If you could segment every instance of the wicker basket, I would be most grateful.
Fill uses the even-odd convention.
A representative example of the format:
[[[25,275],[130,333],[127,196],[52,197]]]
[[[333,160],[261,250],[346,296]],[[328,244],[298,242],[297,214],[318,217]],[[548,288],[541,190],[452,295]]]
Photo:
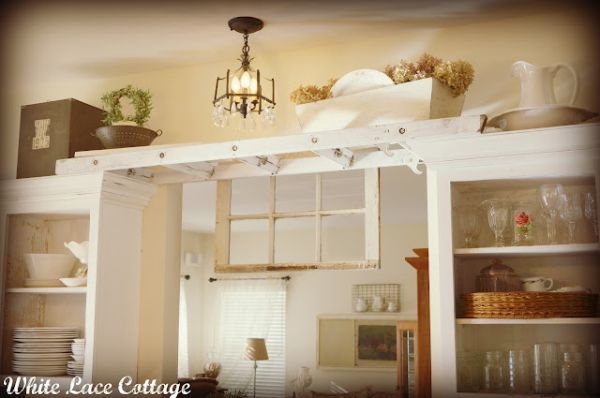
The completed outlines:
[[[544,292],[479,292],[462,295],[464,310],[463,316],[467,318],[539,318],[562,317],[595,317],[598,298],[597,294],[582,293]]]
[[[92,134],[100,140],[104,147],[108,149],[113,148],[144,146],[149,145],[154,139],[162,134],[161,130],[154,131],[140,126],[116,125],[111,126],[105,126],[97,128]]]

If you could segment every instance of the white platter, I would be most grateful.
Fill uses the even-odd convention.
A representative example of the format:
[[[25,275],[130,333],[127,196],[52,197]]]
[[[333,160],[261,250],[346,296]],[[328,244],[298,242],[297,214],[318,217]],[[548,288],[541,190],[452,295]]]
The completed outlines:
[[[338,79],[331,89],[332,96],[337,97],[365,91],[394,85],[394,82],[384,73],[380,71],[369,69],[359,69],[349,72]]]
[[[77,331],[78,329],[74,327],[56,326],[43,326],[39,327],[16,327],[12,330],[19,331]]]
[[[66,369],[64,368],[55,368],[57,369],[49,368],[17,368],[13,367],[13,371],[22,375],[37,376],[59,376],[67,374]]]
[[[73,340],[70,338],[13,338],[13,341],[25,343],[69,343]]]
[[[13,360],[13,366],[22,367],[45,367],[43,368],[52,367],[56,367],[60,366],[65,367],[63,366],[67,365],[68,360],[20,360],[22,361]]]
[[[13,353],[23,353],[36,354],[34,353],[42,354],[46,353],[47,354],[62,354],[66,353],[71,354],[71,351],[69,347],[19,347],[13,349]]]
[[[562,105],[546,105],[546,106],[526,108],[517,108],[506,111],[488,120],[486,127],[499,129],[504,131],[519,130],[577,124],[588,120],[597,117],[599,114],[582,108]]]
[[[13,353],[13,358],[19,360],[24,360],[31,359],[29,360],[38,359],[68,359],[72,356],[68,353],[42,353],[36,352],[38,353]]]
[[[71,344],[67,341],[60,341],[56,342],[52,341],[41,341],[43,342],[35,341],[26,341],[24,342],[15,342],[13,347],[18,348],[71,348]]]

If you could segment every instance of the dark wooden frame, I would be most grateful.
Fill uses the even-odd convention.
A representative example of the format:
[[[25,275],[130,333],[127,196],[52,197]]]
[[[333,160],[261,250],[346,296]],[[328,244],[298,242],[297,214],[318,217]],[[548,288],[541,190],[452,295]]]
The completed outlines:
[[[417,311],[418,315],[415,333],[415,396],[421,398],[431,398],[431,358],[430,337],[429,286],[429,271],[428,249],[412,249],[419,257],[406,257],[405,260],[417,270],[417,292],[418,298]],[[400,383],[405,377],[400,366],[398,367],[398,383],[401,390],[404,388]],[[404,325],[406,329],[410,329],[409,325]],[[396,330],[400,330],[400,325]]]

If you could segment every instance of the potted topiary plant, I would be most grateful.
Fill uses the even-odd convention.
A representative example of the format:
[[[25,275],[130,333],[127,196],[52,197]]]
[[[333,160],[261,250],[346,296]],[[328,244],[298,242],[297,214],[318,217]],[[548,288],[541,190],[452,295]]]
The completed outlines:
[[[161,130],[155,131],[144,127],[150,118],[152,108],[151,93],[147,90],[142,90],[129,85],[120,89],[111,91],[104,94],[101,99],[105,113],[105,117],[103,121],[106,125],[95,130],[94,135],[101,141],[105,148],[113,148],[139,146],[149,145],[154,139],[162,134]],[[125,98],[129,99],[131,107],[133,108],[134,112],[130,114],[124,114],[122,100]]]

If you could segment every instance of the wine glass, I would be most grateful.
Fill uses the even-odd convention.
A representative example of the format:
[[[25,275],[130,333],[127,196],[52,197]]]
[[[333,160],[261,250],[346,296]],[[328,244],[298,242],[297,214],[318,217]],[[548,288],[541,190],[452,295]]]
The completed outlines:
[[[596,240],[598,239],[598,227],[597,212],[597,208],[595,198],[593,192],[586,192],[584,199],[584,212],[585,218],[589,220],[593,227],[594,232]]]
[[[459,216],[459,224],[464,235],[464,248],[472,248],[477,246],[477,239],[479,236],[481,228],[481,220],[479,207],[474,206],[463,206],[458,208]]]
[[[580,194],[577,192],[564,193],[559,196],[559,216],[563,221],[567,222],[568,230],[568,243],[574,243],[575,239],[576,225],[577,221],[583,217]]]
[[[483,202],[484,207],[487,209],[487,214],[488,224],[494,234],[495,240],[495,246],[504,246],[504,231],[508,224],[508,220],[509,208],[508,204],[504,201],[496,199],[491,199]]]
[[[563,186],[560,184],[541,184],[538,189],[540,204],[547,217],[546,219],[547,223],[547,233],[548,243],[553,244],[557,244],[556,223],[557,219],[560,195],[563,193]]]

